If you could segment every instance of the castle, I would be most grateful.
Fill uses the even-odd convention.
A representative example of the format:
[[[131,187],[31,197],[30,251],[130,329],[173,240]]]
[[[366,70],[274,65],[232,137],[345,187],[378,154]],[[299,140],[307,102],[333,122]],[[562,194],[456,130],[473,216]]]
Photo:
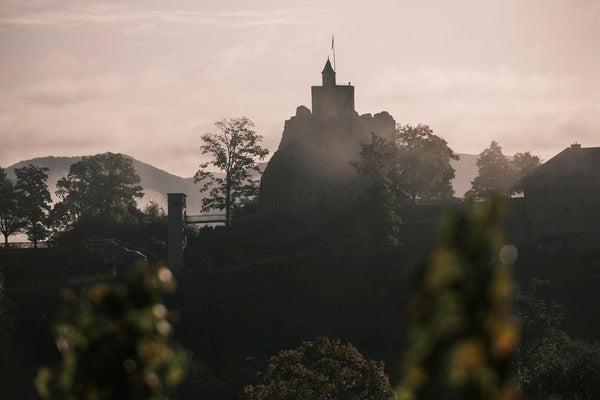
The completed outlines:
[[[284,216],[297,217],[318,213],[326,213],[330,210],[343,207],[355,202],[363,191],[366,183],[365,178],[358,175],[349,162],[359,161],[361,144],[369,139],[371,133],[393,140],[395,136],[395,122],[391,115],[385,111],[374,115],[368,114],[359,115],[354,108],[354,85],[336,85],[336,73],[328,59],[322,71],[322,86],[311,86],[312,102],[312,111],[304,106],[298,106],[295,115],[286,121],[280,144],[267,166],[262,177],[259,198],[261,210],[266,216]]]

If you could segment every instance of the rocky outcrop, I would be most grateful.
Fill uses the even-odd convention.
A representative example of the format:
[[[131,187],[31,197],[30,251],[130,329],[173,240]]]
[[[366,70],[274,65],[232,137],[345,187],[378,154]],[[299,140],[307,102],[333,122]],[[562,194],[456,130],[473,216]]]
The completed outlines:
[[[389,113],[383,112],[373,115],[369,114],[359,115],[353,110],[349,109],[344,112],[333,115],[313,114],[307,107],[301,106],[296,109],[296,115],[286,121],[280,145],[269,162],[262,177],[260,189],[260,206],[263,213],[268,216],[282,216],[299,217],[310,214],[321,213],[346,206],[355,201],[363,190],[365,185],[365,178],[357,174],[349,162],[359,160],[360,148],[361,143],[369,138],[371,131],[392,140],[395,136],[395,121]]]

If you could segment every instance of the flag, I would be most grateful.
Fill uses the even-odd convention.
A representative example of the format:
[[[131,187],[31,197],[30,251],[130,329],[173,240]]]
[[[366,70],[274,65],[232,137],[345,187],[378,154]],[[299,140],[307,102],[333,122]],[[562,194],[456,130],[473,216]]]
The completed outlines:
[[[333,50],[334,48],[334,36],[332,35],[331,49]]]

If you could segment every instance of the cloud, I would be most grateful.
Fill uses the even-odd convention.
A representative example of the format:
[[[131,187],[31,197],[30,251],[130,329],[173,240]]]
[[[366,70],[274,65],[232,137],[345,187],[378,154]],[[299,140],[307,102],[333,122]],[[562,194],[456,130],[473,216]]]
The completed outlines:
[[[0,17],[0,26],[51,27],[70,28],[93,25],[121,25],[129,32],[164,32],[164,24],[180,29],[182,25],[199,26],[240,27],[252,27],[268,25],[295,25],[322,24],[331,22],[331,15],[323,10],[302,8],[250,10],[240,10],[225,12],[194,10],[165,10],[108,5],[88,4],[84,3],[76,6],[65,7],[58,11],[40,10],[15,10]]]
[[[459,152],[479,153],[492,140],[496,140],[509,152],[533,150],[549,156],[567,146],[576,138],[585,146],[600,146],[598,134],[600,130],[600,79],[588,80],[573,76],[562,76],[538,73],[518,73],[505,67],[487,71],[463,68],[420,68],[413,71],[386,70],[368,84],[367,100],[392,112],[401,123],[425,123],[430,125]]]
[[[21,89],[15,97],[19,100],[29,105],[62,106],[83,102],[108,96],[115,93],[123,82],[115,75],[110,75],[77,80],[70,78],[60,78],[43,82],[43,83]]]

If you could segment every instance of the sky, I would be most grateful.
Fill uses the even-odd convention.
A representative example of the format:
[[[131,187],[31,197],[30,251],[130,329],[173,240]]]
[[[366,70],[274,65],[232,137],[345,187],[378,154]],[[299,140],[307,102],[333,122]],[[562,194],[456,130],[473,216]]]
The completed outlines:
[[[335,35],[337,83],[355,85],[356,109],[360,114],[387,111],[401,124],[427,124],[457,152],[478,154],[495,139],[507,154],[529,151],[548,159],[574,142],[587,147],[600,146],[600,0],[478,0],[300,1],[264,0],[242,1],[155,0],[105,1],[77,0],[0,0],[0,167],[33,157],[89,155],[108,151],[124,153],[180,176],[191,177],[205,159],[199,150],[201,134],[215,131],[214,122],[225,118],[243,116],[250,118],[272,154],[278,147],[285,120],[294,115],[297,105],[311,106],[310,86],[321,84],[321,71],[331,51],[331,36]]]

